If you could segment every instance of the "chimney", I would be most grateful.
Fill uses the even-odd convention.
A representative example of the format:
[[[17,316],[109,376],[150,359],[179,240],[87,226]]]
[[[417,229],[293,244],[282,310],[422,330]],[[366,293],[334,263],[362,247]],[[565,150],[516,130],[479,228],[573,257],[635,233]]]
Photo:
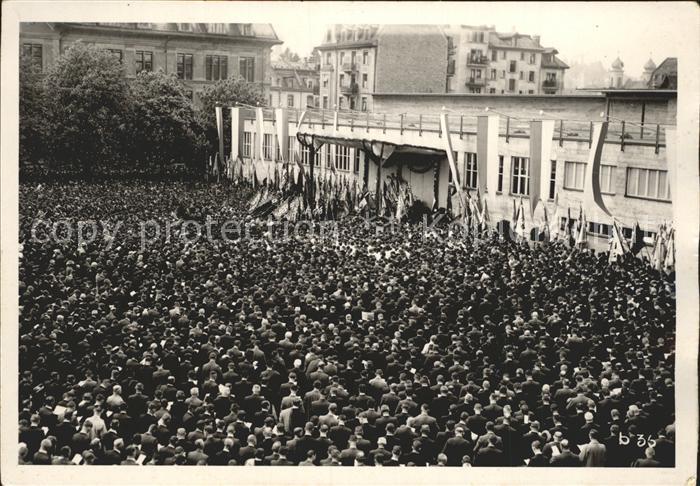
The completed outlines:
[[[540,35],[533,35],[532,37],[535,44],[539,46],[540,46]]]

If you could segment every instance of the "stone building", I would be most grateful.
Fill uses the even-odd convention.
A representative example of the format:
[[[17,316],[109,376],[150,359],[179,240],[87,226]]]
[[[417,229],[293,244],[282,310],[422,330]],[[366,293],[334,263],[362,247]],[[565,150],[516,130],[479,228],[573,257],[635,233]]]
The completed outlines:
[[[167,73],[176,73],[186,86],[189,94],[196,103],[203,87],[218,80],[233,76],[240,76],[250,83],[256,84],[268,100],[271,82],[270,50],[272,46],[282,43],[270,24],[177,23],[22,23],[20,29],[20,41],[22,52],[27,55],[45,72],[59,55],[75,42],[86,42],[109,51],[123,63],[126,77],[131,79],[141,70],[162,70]]]
[[[269,99],[269,106],[274,107],[304,108],[308,107],[312,108],[319,107],[319,67],[316,63],[304,62],[288,62],[279,60],[272,63],[272,80]]]

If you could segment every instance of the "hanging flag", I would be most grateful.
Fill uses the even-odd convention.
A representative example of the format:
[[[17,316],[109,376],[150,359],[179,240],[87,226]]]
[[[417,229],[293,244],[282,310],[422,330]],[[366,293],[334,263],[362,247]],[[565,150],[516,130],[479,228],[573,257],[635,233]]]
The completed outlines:
[[[552,212],[552,216],[550,221],[549,228],[550,240],[557,240],[559,237],[560,226],[559,215],[558,196],[558,192],[554,199],[554,209]]]
[[[512,199],[513,203],[513,212],[511,222],[511,224],[514,232],[517,225],[518,217],[518,212],[516,204],[515,198]]]
[[[644,234],[639,225],[636,221],[632,231],[632,242],[630,250],[636,256],[645,246],[644,238]]]
[[[216,120],[217,130],[219,145],[219,155],[221,161],[224,157],[224,134],[223,115],[223,111],[221,106],[215,106]]]
[[[237,160],[242,155],[241,150],[241,145],[243,126],[241,108],[237,107],[230,107],[231,131],[231,160]]]
[[[554,130],[554,120],[532,120],[530,123],[530,167],[529,165],[530,208],[531,218],[534,219],[534,212],[538,203],[541,199],[542,195],[547,194],[549,183],[548,171],[543,175],[543,166],[549,167],[550,161],[552,141]]]
[[[264,152],[263,148],[264,144],[264,113],[262,107],[258,107],[256,110],[256,127],[258,156],[258,160],[263,161],[265,160]]]
[[[593,129],[592,144],[589,153],[588,162],[586,166],[585,184],[584,191],[584,200],[586,208],[590,209],[596,206],[608,216],[612,218],[612,214],[607,208],[603,200],[600,185],[600,176],[602,153],[608,128],[608,122],[593,122]]]
[[[483,209],[482,220],[484,225],[484,229],[488,229],[488,227],[490,227],[491,220],[490,215],[488,209],[487,200],[485,197],[483,205]]]
[[[285,166],[289,161],[287,160],[289,151],[288,147],[289,141],[288,133],[289,129],[287,110],[283,108],[277,108],[275,111],[275,123],[280,159]]]
[[[565,226],[565,242],[567,246],[572,247],[574,246],[575,240],[572,229],[573,223],[571,216],[571,211],[569,207],[567,210],[567,216]]]
[[[546,204],[543,203],[544,216],[544,220],[542,228],[539,239],[544,242],[550,242],[550,223],[548,217],[547,209]]]
[[[674,195],[674,191],[676,191],[677,157],[677,132],[676,128],[666,127],[668,128],[664,128],[665,133],[666,155],[666,163],[668,183],[670,188],[669,195],[669,199],[673,199]]]
[[[477,167],[478,187],[481,194],[495,195],[498,182],[498,167],[499,163],[498,148],[499,126],[499,115],[479,115],[477,118]]]
[[[451,136],[449,130],[448,117],[447,113],[442,112],[440,115],[441,130],[443,135],[444,145],[447,155],[454,185],[459,198],[460,204],[462,204],[462,191],[461,184],[456,164],[455,155],[452,148]],[[460,208],[463,213],[465,208]]]

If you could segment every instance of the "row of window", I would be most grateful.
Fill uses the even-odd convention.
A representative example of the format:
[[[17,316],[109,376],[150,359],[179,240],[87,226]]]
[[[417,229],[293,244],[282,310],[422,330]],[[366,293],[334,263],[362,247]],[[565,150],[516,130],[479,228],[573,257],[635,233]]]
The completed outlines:
[[[357,51],[350,51],[350,57],[349,61],[352,65],[357,64],[357,59],[358,55]],[[369,52],[366,50],[362,52],[362,64],[367,65],[369,61]],[[341,65],[347,61],[345,57],[346,54],[345,51],[339,51],[339,63]],[[327,51],[325,61],[325,65],[332,65],[332,53]]]
[[[667,171],[654,169],[632,168],[627,168],[627,176],[625,196],[636,197],[665,201],[670,200],[670,186]],[[511,182],[510,193],[516,195],[529,195],[529,157],[522,157],[512,156],[511,161]],[[564,189],[571,190],[583,190],[586,163],[580,162],[564,161]],[[462,176],[462,183],[465,188],[476,189],[478,185],[478,172],[477,153],[465,152],[464,157]],[[615,195],[615,167],[610,165],[601,165],[600,176],[601,193]],[[551,160],[549,199],[554,199],[555,193],[557,160]],[[499,155],[498,182],[497,192],[503,192],[504,157]]]
[[[228,78],[228,57],[219,55],[205,55],[205,79],[211,81],[221,80]],[[193,54],[178,53],[176,57],[177,73],[179,79],[193,80]],[[41,44],[24,43],[22,47],[23,57],[39,69],[42,68],[43,49]],[[152,51],[136,50],[134,56],[136,73],[143,71],[152,71],[154,67],[154,56]],[[255,57],[239,57],[239,73],[247,82],[255,82]],[[124,59],[124,51],[120,49],[106,49],[110,54],[122,64]]]
[[[337,169],[343,171],[351,171],[351,162],[353,172],[358,173],[360,169],[360,149],[352,149],[346,146],[331,144],[326,144],[319,150],[315,154],[314,166],[320,167],[322,158],[325,157],[326,168],[331,168],[334,162]],[[263,134],[263,158],[266,160],[273,160],[273,151],[274,151],[276,161],[280,159],[279,145],[276,141],[272,134]],[[242,152],[244,158],[251,158],[255,144],[256,133],[244,131],[243,135]],[[297,141],[295,136],[288,136],[288,147],[287,160],[293,160]],[[301,146],[301,160],[304,165],[309,165],[310,151],[308,147]]]
[[[613,237],[613,226],[610,224],[589,221],[587,230],[590,234],[607,238]],[[621,227],[624,238],[631,239],[633,235],[633,228],[627,227]],[[657,232],[642,230],[643,237],[653,239]],[[560,230],[564,232],[567,222],[567,217],[562,217],[560,220]]]
[[[341,95],[338,99],[337,107],[340,109],[348,108],[352,110],[357,110],[357,103],[355,97],[350,97],[347,99]],[[368,102],[367,97],[363,96],[360,100],[360,110],[364,112],[368,110]],[[328,96],[323,96],[322,101],[322,109],[329,109],[329,100]]]

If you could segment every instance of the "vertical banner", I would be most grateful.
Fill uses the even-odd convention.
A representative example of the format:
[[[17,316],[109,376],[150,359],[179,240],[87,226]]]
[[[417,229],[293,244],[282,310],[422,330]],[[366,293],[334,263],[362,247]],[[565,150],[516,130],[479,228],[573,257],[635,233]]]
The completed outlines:
[[[496,193],[498,181],[498,143],[499,115],[481,115],[477,117],[477,171],[479,192],[484,195],[488,192],[491,196]]]
[[[543,167],[550,168],[551,147],[554,130],[554,120],[532,120],[530,123],[530,188],[530,206],[531,218],[534,218],[534,212],[536,207],[543,195],[547,193],[549,182],[548,176],[549,172],[543,171]]]
[[[221,106],[216,106],[215,109],[217,130],[219,142],[219,160],[223,161],[225,157],[224,156],[224,137],[223,114],[223,110]]]
[[[462,194],[462,188],[460,179],[452,146],[447,115],[446,113],[441,113],[440,118],[441,128],[446,151],[452,175],[452,179],[457,191],[458,199],[460,202],[462,214],[464,211],[464,200]]]
[[[285,164],[290,161],[287,160],[288,152],[288,132],[289,132],[287,111],[283,108],[277,108],[275,111],[275,120],[276,130],[281,161]]]
[[[256,109],[256,125],[258,158],[261,162],[265,160],[263,148],[264,142],[264,115],[262,106]]]
[[[241,143],[242,139],[241,135],[242,131],[241,114],[241,109],[238,107],[230,107],[231,121],[231,161],[238,161],[241,155]]]
[[[593,129],[592,144],[590,150],[586,169],[584,193],[584,202],[587,209],[596,206],[608,216],[613,217],[611,212],[607,208],[604,203],[601,192],[600,181],[600,172],[602,153],[607,132],[609,122],[593,122]]]

